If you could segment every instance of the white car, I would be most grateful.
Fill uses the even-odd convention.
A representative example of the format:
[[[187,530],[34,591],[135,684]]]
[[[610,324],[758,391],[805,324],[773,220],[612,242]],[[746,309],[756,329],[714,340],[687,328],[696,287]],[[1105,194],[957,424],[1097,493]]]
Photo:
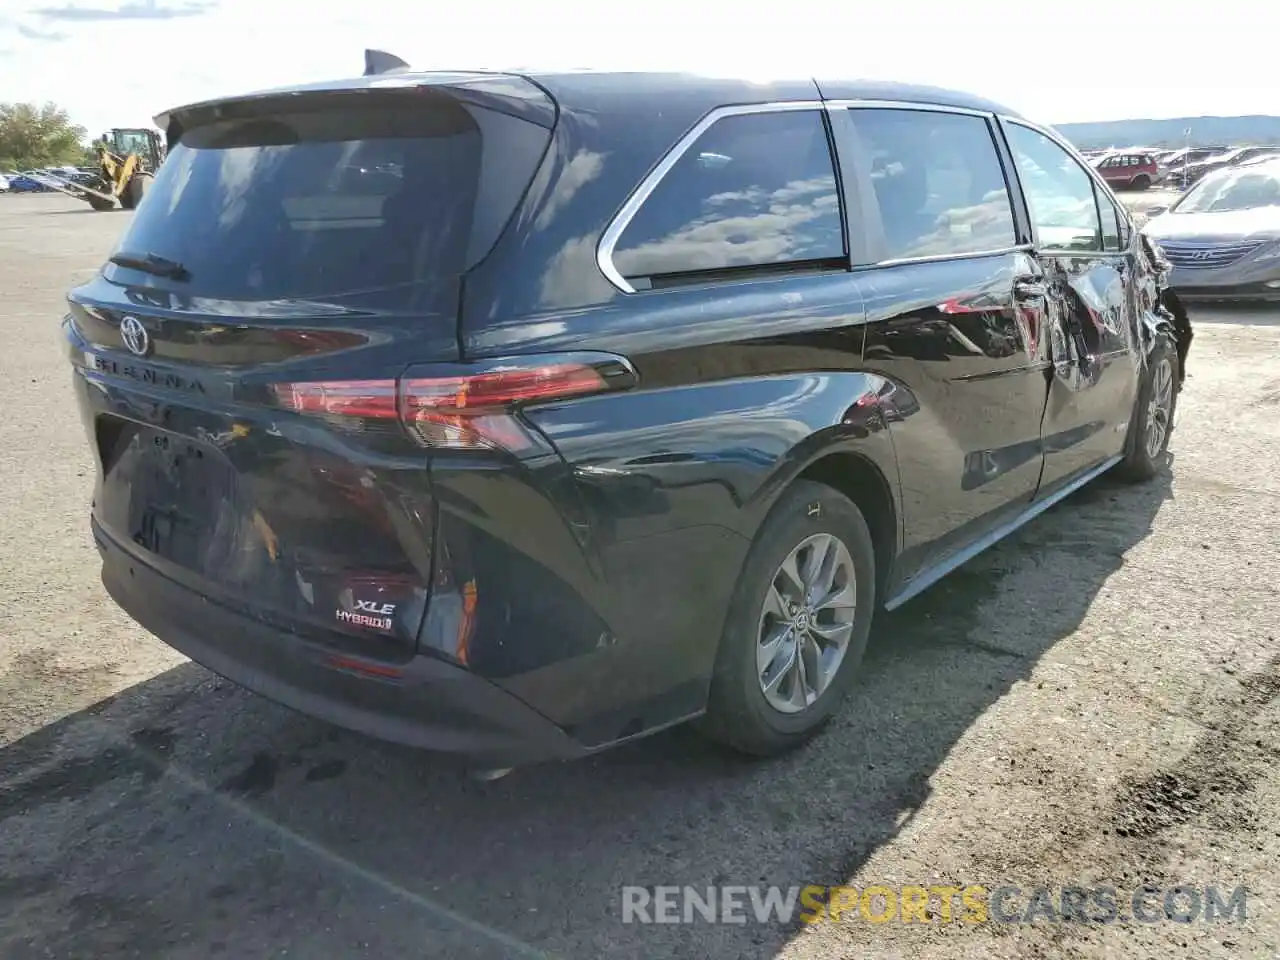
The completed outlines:
[[[9,192],[9,184],[7,179],[4,175],[0,174],[0,192]]]

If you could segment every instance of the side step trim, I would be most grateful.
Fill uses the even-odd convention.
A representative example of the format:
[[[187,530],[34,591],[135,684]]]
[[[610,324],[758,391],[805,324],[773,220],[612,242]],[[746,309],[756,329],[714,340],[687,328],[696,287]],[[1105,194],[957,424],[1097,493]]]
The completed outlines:
[[[1122,461],[1123,455],[1116,455],[1081,476],[1045,499],[1034,502],[1019,515],[976,540],[961,550],[922,572],[894,596],[888,599],[884,605],[886,610],[893,610],[919,594],[957,568],[1006,537],[1049,508],[1084,486]]]

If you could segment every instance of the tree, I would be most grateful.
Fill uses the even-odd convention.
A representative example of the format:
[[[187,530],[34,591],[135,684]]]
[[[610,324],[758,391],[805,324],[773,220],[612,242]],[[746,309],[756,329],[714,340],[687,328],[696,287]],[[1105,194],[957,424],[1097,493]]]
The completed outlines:
[[[0,103],[0,169],[26,169],[79,163],[84,149],[81,142],[87,132],[83,127],[72,123],[68,113],[53,103],[47,103],[41,106],[30,103]]]

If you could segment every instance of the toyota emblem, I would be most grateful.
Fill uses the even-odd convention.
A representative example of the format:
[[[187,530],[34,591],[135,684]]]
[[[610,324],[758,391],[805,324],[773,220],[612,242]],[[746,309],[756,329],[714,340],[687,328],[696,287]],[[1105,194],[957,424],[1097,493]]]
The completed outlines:
[[[150,337],[146,329],[140,321],[134,316],[124,316],[120,325],[120,332],[123,343],[129,351],[138,356],[146,356],[151,346]]]

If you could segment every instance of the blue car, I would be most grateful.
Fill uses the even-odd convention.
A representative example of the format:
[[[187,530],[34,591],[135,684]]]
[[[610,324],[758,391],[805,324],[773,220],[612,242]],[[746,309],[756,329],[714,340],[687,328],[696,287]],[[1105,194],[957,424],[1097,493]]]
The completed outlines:
[[[42,192],[49,189],[46,185],[37,179],[30,173],[5,174],[9,184],[10,192],[16,193],[33,192]]]

